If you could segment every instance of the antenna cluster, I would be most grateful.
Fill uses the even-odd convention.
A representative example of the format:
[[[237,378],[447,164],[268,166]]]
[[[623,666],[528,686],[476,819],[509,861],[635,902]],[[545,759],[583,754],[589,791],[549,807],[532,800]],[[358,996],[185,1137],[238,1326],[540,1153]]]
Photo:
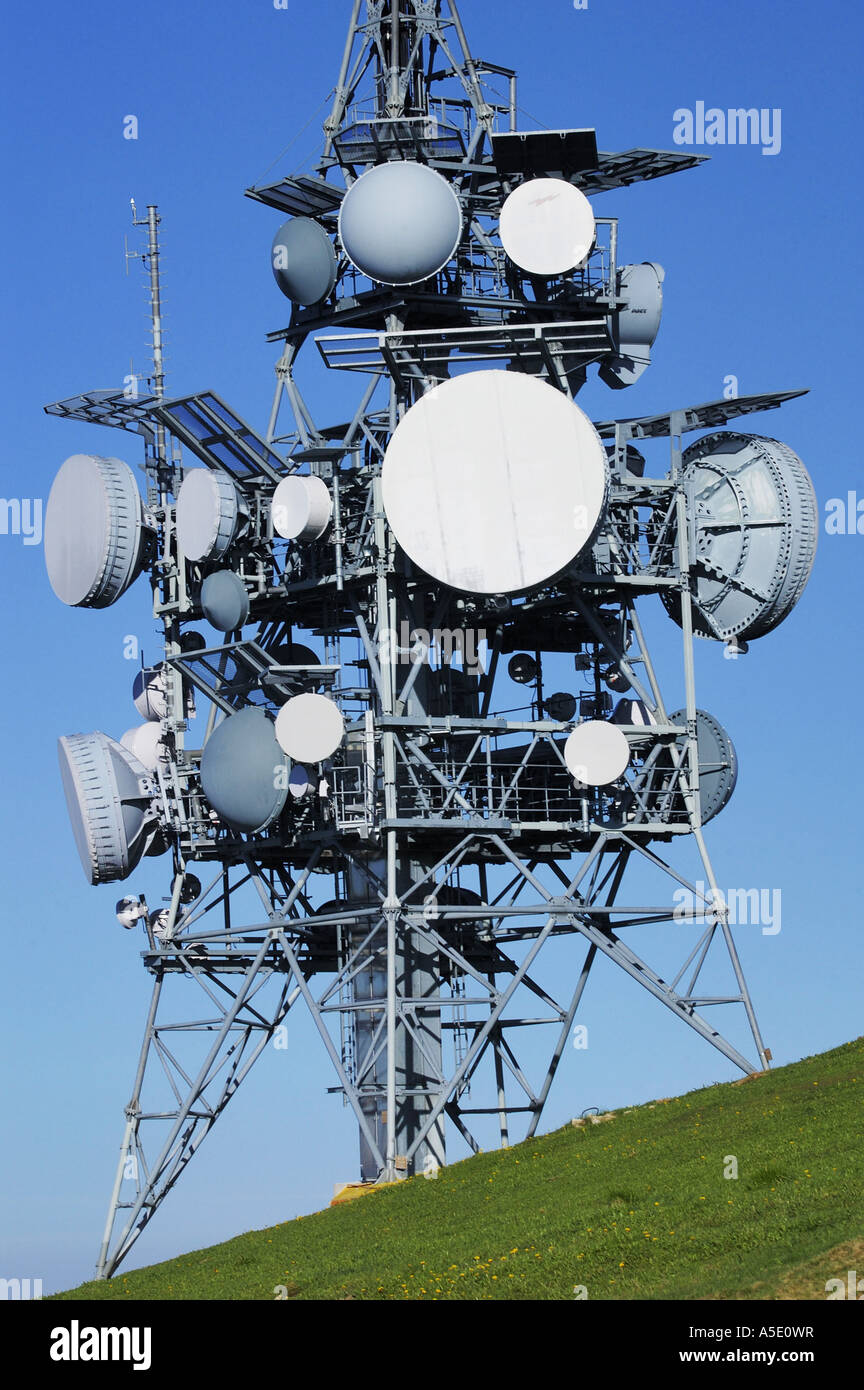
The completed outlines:
[[[83,869],[90,884],[125,881],[149,855],[170,866],[170,903],[143,956],[155,985],[98,1269],[112,1274],[293,1006],[308,1009],[359,1127],[361,1180],[392,1181],[445,1164],[449,1131],[474,1149],[508,1141],[517,1120],[535,1133],[593,965],[603,955],[746,1073],[768,1061],[702,831],[732,798],[738,765],[731,737],[695,699],[694,638],[745,647],[786,619],[806,586],[817,545],[816,503],[805,465],[783,444],[723,427],[801,392],[712,401],[648,417],[592,421],[575,401],[590,372],[619,392],[647,370],[661,325],[665,272],[655,261],[621,264],[618,218],[595,216],[590,196],[693,167],[699,156],[651,150],[601,153],[593,129],[520,132],[514,72],[473,59],[455,3],[356,1],[318,169],[247,190],[279,215],[270,262],[291,321],[269,335],[280,351],[270,425],[258,434],[214,391],[164,398],[156,208],[147,209],[155,374],[149,398],[94,391],[47,409],[145,436],[146,499],[124,461],[80,454],[63,464],[48,501],[45,558],[56,595],[70,606],[105,608],[148,573],[165,652],[132,692],[144,723],[117,742],[102,732],[60,739],[62,776]],[[695,898],[683,965],[671,973],[654,969],[632,946],[640,927],[681,921],[672,892],[689,881],[673,862],[682,837],[695,845],[712,900]],[[639,614],[646,596],[657,595],[681,631],[685,706],[670,710]],[[305,399],[294,370],[304,347],[357,391],[349,420],[321,421]],[[752,1062],[705,1015],[720,1005],[742,1008],[757,1055]],[[539,1080],[516,1053],[526,1029],[552,1037]],[[657,881],[652,905],[625,895],[637,865]],[[700,982],[718,955],[732,982],[718,995]],[[667,440],[668,462],[652,473],[640,443]],[[125,927],[144,896],[117,904]],[[205,1020],[189,1001],[205,992]],[[554,961],[553,986],[538,972]]]

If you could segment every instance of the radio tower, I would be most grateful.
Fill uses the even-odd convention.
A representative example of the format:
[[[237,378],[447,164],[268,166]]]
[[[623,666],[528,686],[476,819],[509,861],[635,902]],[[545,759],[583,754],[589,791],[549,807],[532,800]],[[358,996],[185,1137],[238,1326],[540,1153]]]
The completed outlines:
[[[147,498],[121,460],[77,455],[62,466],[46,511],[46,562],[57,596],[73,606],[106,607],[146,569],[164,636],[164,659],[139,675],[134,694],[144,724],[117,742],[101,733],[60,739],[65,790],[87,881],[123,881],[147,855],[172,855],[170,907],[147,918],[143,894],[117,904],[124,926],[144,915],[153,991],[97,1270],[113,1275],[266,1045],[290,1046],[291,1010],[308,1008],[359,1128],[361,1180],[388,1183],[443,1166],[453,1129],[472,1150],[534,1135],[597,957],[604,956],[746,1074],[769,1064],[703,833],[733,793],[738,765],[728,733],[696,703],[694,638],[745,647],[788,615],[809,579],[818,534],[813,489],[800,459],[778,442],[718,428],[803,393],[750,396],[594,424],[574,402],[593,365],[610,388],[625,389],[647,369],[662,315],[662,268],[619,262],[618,218],[594,217],[589,196],[694,167],[702,157],[644,149],[599,153],[594,129],[520,132],[514,72],[473,57],[453,0],[355,0],[317,171],[249,189],[248,196],[282,215],[272,246],[275,280],[292,305],[288,325],[269,335],[279,346],[276,392],[266,436],[255,432],[213,391],[164,399],[160,366],[149,397],[99,390],[47,410],[144,435]],[[680,630],[685,707],[670,710],[640,617],[641,599],[657,593]],[[353,408],[332,420],[316,419],[294,375],[304,347],[356,389]],[[660,972],[638,953],[639,937],[664,924],[677,964]],[[753,1041],[747,1057],[711,1021],[737,1008]],[[648,474],[639,441],[668,440],[661,473]],[[543,1067],[522,1044],[528,1030],[547,1039]],[[680,867],[684,841],[695,846],[700,882]],[[154,208],[148,250],[159,318]]]

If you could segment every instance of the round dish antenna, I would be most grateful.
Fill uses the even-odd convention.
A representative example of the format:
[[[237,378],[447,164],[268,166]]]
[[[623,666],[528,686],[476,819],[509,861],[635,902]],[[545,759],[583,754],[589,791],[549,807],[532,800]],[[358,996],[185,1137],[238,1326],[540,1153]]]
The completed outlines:
[[[125,879],[136,867],[158,833],[158,823],[151,807],[152,790],[146,769],[129,750],[102,733],[61,737],[58,746],[62,782],[75,840],[85,877],[92,886]]]
[[[578,785],[595,787],[611,785],[625,773],[630,761],[630,751],[627,739],[618,726],[604,721],[586,721],[576,728],[566,742],[564,750],[565,762]]]
[[[250,600],[246,587],[239,575],[229,570],[218,570],[207,576],[201,587],[201,607],[207,621],[218,631],[228,633],[242,628],[249,618]]]
[[[167,717],[167,694],[164,667],[161,665],[150,668],[145,668],[136,673],[133,683],[133,701],[137,711],[143,719],[150,721],[159,721]]]
[[[272,722],[262,710],[247,708],[227,718],[214,732],[203,749],[200,771],[202,788],[207,799],[219,816],[233,829],[247,833],[256,833],[266,828],[283,810],[288,794],[288,764],[277,743]]]
[[[698,635],[726,642],[736,637],[748,642],[775,629],[795,607],[808,583],[817,550],[819,523],[818,507],[812,483],[803,462],[787,446],[767,438],[723,432],[700,440],[684,454],[684,479],[692,495],[697,563],[692,585],[694,628]],[[680,603],[673,593],[664,593],[664,602],[672,617],[680,624]]]
[[[729,802],[737,784],[738,762],[736,751],[728,733],[711,714],[701,709],[696,711],[700,799],[703,825],[717,816]],[[649,774],[652,791],[648,798],[649,804],[653,804],[662,818],[674,821],[687,821],[687,810],[679,775],[673,768],[679,765],[686,746],[686,736],[681,734],[676,741],[675,754],[668,750],[659,755],[654,773]],[[670,714],[669,719],[672,724],[686,724],[686,710],[679,710]],[[634,780],[634,789],[639,790],[641,774]],[[672,796],[665,788],[675,788]]]
[[[326,697],[314,694],[302,694],[288,701],[281,709],[276,720],[276,737],[281,748],[290,758],[298,762],[315,764],[330,758],[342,744],[345,732],[344,718],[337,704]]]
[[[276,281],[282,293],[296,304],[303,306],[315,305],[330,295],[338,279],[338,259],[330,238],[322,226],[311,218],[298,217],[284,223],[274,237],[271,253],[271,261]]]
[[[204,469],[192,469],[185,475],[177,501],[177,528],[179,547],[187,559],[194,562],[217,561],[223,558],[236,538],[241,523],[242,505],[235,485],[227,475]]]
[[[614,389],[626,388],[636,382],[651,363],[651,350],[659,332],[663,311],[663,286],[665,271],[658,263],[645,263],[623,266],[618,277],[618,295],[627,303],[609,318],[610,333],[616,349],[614,354],[600,364],[599,375],[606,385]]]
[[[148,773],[154,773],[158,766],[163,749],[161,724],[154,722],[149,722],[127,731],[121,738],[121,745],[131,753]]]
[[[298,764],[292,767],[289,779],[289,792],[292,798],[299,800],[307,798],[314,791],[314,784],[310,771],[304,766]]]
[[[333,504],[330,492],[324,481],[315,476],[294,475],[282,480],[277,486],[272,503],[272,518],[274,531],[282,538],[304,543],[320,539],[329,525],[333,511]]]
[[[339,235],[346,254],[356,269],[378,283],[403,286],[419,283],[439,273],[454,255],[462,236],[462,213],[458,198],[449,183],[429,166],[410,161],[394,161],[371,168],[352,185],[342,202],[339,219]]]
[[[549,718],[561,723],[567,723],[573,720],[577,712],[578,704],[576,697],[568,692],[556,692],[544,701],[544,712]]]
[[[459,591],[487,594],[519,593],[544,583],[568,567],[591,542],[606,507],[607,463],[604,448],[589,418],[566,395],[532,376],[499,371],[478,371],[447,381],[422,397],[403,417],[386,451],[382,479],[384,506],[390,524],[405,553],[427,574]]]
[[[140,572],[144,542],[143,506],[133,472],[122,460],[78,454],[66,459],[53,482],[46,508],[44,528],[45,563],[51,586],[58,598],[67,605],[99,609],[113,604],[127,589]]]
[[[593,249],[596,238],[596,223],[591,204],[581,190],[563,179],[539,178],[524,182],[510,194],[502,208],[499,228],[501,240],[508,257],[526,273],[547,278],[565,274],[584,265]]]

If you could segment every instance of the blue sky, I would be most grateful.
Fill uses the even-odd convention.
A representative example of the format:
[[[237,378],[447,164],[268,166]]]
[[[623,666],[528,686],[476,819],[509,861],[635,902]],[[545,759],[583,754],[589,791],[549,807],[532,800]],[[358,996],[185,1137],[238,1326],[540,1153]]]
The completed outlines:
[[[3,387],[5,402],[3,497],[46,498],[58,465],[73,452],[106,452],[139,463],[137,439],[46,418],[42,405],[93,387],[120,386],[126,372],[146,366],[146,313],[139,266],[123,274],[130,199],[158,202],[163,219],[170,394],[213,387],[262,431],[270,408],[275,353],[263,336],[288,320],[267,263],[279,215],[242,198],[248,183],[296,170],[316,149],[350,8],[346,0],[226,3],[151,4],[146,14],[98,0],[82,8],[51,1],[6,17],[9,62],[4,80]],[[476,56],[519,67],[521,108],[549,128],[596,125],[600,149],[673,148],[674,112],[696,106],[782,110],[782,150],[770,157],[755,147],[715,146],[702,169],[598,198],[598,213],[619,215],[624,260],[658,260],[667,268],[665,317],[652,369],[626,394],[592,383],[579,401],[598,420],[719,398],[729,374],[745,393],[809,386],[812,394],[751,426],[792,446],[809,466],[821,505],[863,490],[859,443],[844,432],[859,391],[861,172],[858,150],[862,21],[848,2],[596,0],[578,12],[568,0],[463,0],[463,16]],[[3,1162],[0,1276],[44,1278],[45,1290],[72,1285],[93,1272],[149,990],[134,940],[114,923],[115,887],[87,888],[75,853],[55,763],[58,734],[101,729],[117,737],[135,721],[123,638],[135,633],[153,659],[158,649],[144,586],[104,613],[65,610],[50,593],[40,547],[0,534],[0,574],[7,626],[0,718],[3,734]],[[860,614],[864,534],[827,535],[824,526],[813,580],[793,617],[736,663],[708,644],[698,649],[699,700],[730,729],[742,764],[737,793],[708,836],[721,886],[783,888],[783,929],[773,937],[744,926],[738,943],[766,1040],[780,1064],[861,1035],[860,808],[854,705],[861,669]],[[356,1130],[338,1099],[324,1095],[332,1073],[307,1021],[296,1018],[296,1047],[264,1057],[135,1251],[132,1264],[149,1262],[326,1205],[334,1182],[355,1176]],[[724,1060],[608,966],[591,979],[584,1014],[592,1046],[564,1057],[543,1124],[550,1129],[593,1103],[609,1108],[732,1078]],[[676,689],[675,630],[651,611],[664,670]],[[133,880],[157,900],[166,889],[156,860]],[[139,117],[139,140],[122,139],[125,115]]]

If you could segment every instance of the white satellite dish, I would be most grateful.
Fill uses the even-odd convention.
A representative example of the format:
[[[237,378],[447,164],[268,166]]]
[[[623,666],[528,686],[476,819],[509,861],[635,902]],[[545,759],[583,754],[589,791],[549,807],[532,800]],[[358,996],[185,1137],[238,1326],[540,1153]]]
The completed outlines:
[[[159,721],[168,717],[166,675],[162,664],[149,668],[144,668],[136,673],[133,683],[133,701],[136,709],[143,719],[150,721]]]
[[[619,726],[603,721],[586,721],[578,726],[569,737],[564,748],[565,762],[578,785],[598,787],[609,785],[619,779],[627,769],[630,759],[629,743]]]
[[[152,773],[156,771],[164,751],[161,726],[158,722],[148,722],[125,732],[120,741],[122,746],[128,750],[148,772]]]
[[[345,732],[344,719],[338,706],[327,697],[314,694],[303,694],[288,701],[281,709],[276,720],[276,738],[281,748],[292,760],[303,763],[316,764],[332,756],[343,742]]]
[[[45,513],[44,548],[47,573],[54,593],[64,604],[97,609],[112,605],[125,591],[141,571],[144,547],[143,505],[133,472],[122,460],[77,454],[67,459],[58,472],[50,491]]]
[[[151,806],[152,794],[147,771],[129,750],[102,733],[72,735],[59,739],[58,748],[63,785],[76,844],[84,873],[91,886],[122,880],[129,876],[146,852],[161,852],[166,848],[159,835],[159,823]]]
[[[453,257],[462,237],[462,210],[452,186],[436,170],[413,161],[393,161],[371,168],[352,185],[342,202],[339,219],[339,234],[346,253],[356,269],[378,283],[403,286],[421,282],[439,273]]]
[[[605,509],[608,481],[606,452],[590,420],[567,396],[541,380],[516,372],[480,371],[453,378],[427,393],[406,414],[393,435],[385,457],[382,479],[385,511],[399,543],[414,562],[431,577],[464,592],[491,594],[518,593],[543,584],[568,567],[591,542]]]
[[[188,560],[195,562],[220,560],[226,554],[237,535],[244,512],[236,487],[228,475],[201,468],[186,472],[177,500],[176,517],[179,548]]]
[[[283,538],[303,543],[318,540],[325,532],[332,516],[333,504],[330,492],[323,480],[315,476],[293,475],[279,482],[274,495],[271,508],[274,532]]]
[[[524,182],[509,195],[502,209],[499,228],[501,240],[507,255],[516,265],[529,274],[547,277],[562,275],[582,266],[588,258],[596,242],[596,224],[591,204],[581,190],[565,180],[552,178],[538,178]]]

